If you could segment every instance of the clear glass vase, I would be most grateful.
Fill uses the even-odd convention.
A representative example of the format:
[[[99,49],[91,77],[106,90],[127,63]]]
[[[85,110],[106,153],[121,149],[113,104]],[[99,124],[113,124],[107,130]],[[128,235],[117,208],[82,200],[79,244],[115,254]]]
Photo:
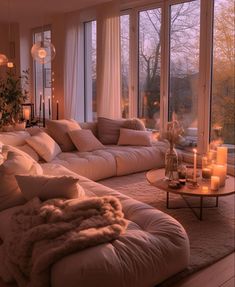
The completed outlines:
[[[169,146],[171,147],[166,151],[165,158],[165,177],[169,180],[178,180],[178,155],[174,147],[173,146]]]

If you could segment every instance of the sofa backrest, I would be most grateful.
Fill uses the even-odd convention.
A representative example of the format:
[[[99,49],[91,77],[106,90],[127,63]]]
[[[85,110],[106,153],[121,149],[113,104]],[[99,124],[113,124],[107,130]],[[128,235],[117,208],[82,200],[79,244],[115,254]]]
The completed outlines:
[[[80,125],[82,129],[87,129],[91,130],[94,135],[98,138],[98,129],[97,122],[84,122],[80,123],[79,121],[79,125]]]

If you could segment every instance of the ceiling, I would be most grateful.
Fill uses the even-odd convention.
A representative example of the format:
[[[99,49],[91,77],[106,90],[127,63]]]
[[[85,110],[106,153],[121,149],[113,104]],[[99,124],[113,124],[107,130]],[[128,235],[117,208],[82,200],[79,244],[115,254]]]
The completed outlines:
[[[17,22],[26,21],[43,19],[41,18],[50,16],[54,14],[63,13],[77,10],[85,8],[101,3],[111,1],[109,0],[0,0],[0,22],[5,22],[9,21],[9,10],[10,12],[10,22]],[[10,9],[7,8],[10,7]]]

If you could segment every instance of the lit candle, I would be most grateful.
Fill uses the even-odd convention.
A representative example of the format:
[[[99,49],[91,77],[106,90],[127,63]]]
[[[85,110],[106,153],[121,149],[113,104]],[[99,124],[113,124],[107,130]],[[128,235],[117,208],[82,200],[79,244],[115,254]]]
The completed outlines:
[[[59,102],[57,99],[56,106],[56,118],[58,121],[59,117]]]
[[[45,127],[45,103],[44,98],[42,102],[43,104],[43,127]]]
[[[29,120],[30,118],[30,110],[26,108],[24,109],[23,110],[23,116],[25,120]]]
[[[202,186],[202,192],[204,193],[208,193],[208,190],[209,192],[208,186]]]
[[[229,148],[225,147],[220,146],[222,147],[217,147],[217,164],[222,165],[227,164],[227,157],[228,149]]]
[[[211,190],[218,190],[219,189],[219,185],[220,179],[218,176],[212,176],[211,179]]]
[[[225,184],[226,176],[227,166],[225,165],[221,165],[215,164],[213,167],[213,174],[214,176],[218,176],[220,179],[220,186],[224,186]]]
[[[197,168],[197,150],[195,149],[193,149],[194,155],[194,162],[193,177],[193,181],[196,182],[196,178]]]

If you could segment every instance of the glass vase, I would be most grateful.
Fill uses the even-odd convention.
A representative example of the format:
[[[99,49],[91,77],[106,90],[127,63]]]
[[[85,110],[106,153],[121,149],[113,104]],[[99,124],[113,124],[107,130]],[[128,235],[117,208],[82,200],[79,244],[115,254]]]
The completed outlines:
[[[173,146],[169,146],[171,147],[166,151],[165,158],[165,177],[169,180],[178,180],[178,155],[174,147]]]

